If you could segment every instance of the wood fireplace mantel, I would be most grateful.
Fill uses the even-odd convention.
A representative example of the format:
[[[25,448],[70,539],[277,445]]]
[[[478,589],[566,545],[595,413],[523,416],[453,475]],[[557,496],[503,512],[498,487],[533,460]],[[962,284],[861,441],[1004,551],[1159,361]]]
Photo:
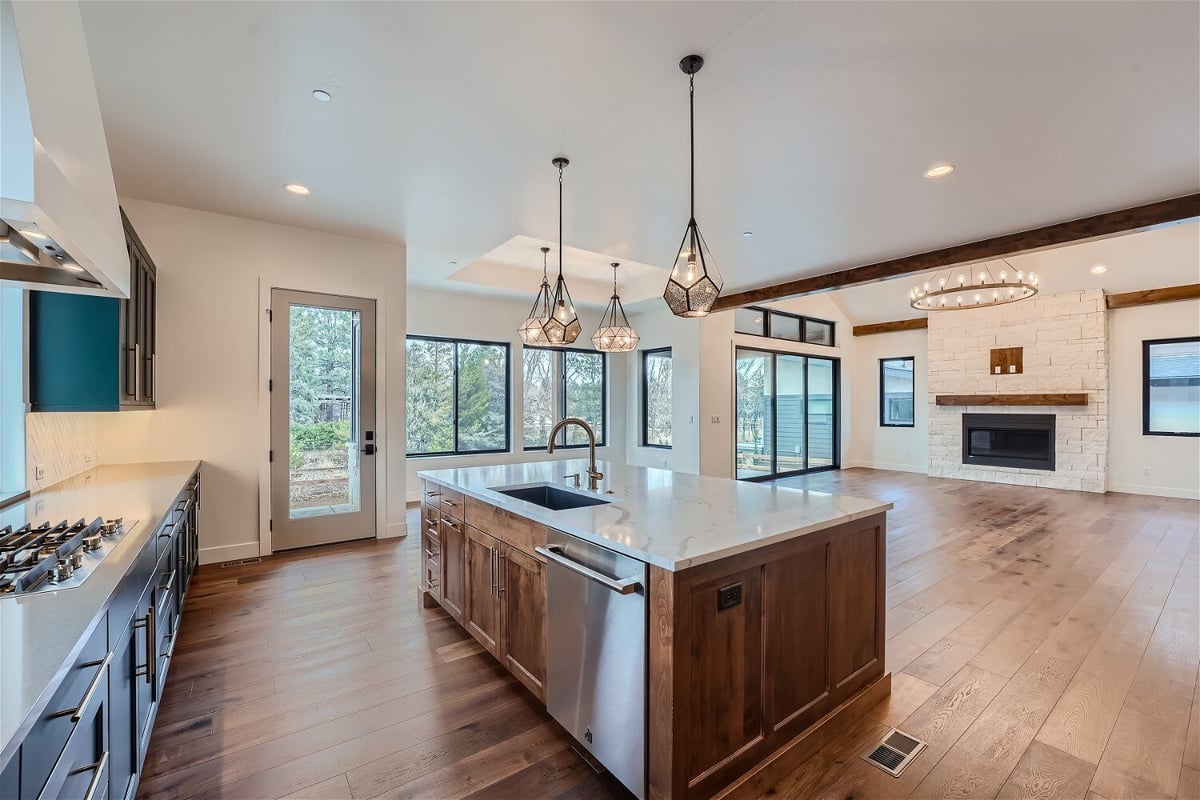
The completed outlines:
[[[1006,394],[935,395],[935,403],[939,406],[985,406],[1002,405],[1025,406],[1087,406],[1089,396],[1085,393],[1039,393],[1023,394],[1013,393]]]

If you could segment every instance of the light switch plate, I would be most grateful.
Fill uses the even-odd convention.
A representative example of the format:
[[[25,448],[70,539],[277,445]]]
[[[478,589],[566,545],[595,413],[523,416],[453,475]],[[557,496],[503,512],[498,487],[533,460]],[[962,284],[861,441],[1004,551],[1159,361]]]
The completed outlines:
[[[45,476],[45,465],[37,464],[34,468],[34,479],[38,481],[44,480]]]
[[[716,415],[712,415],[711,418],[711,423],[715,424],[719,424],[720,422],[720,416]]]

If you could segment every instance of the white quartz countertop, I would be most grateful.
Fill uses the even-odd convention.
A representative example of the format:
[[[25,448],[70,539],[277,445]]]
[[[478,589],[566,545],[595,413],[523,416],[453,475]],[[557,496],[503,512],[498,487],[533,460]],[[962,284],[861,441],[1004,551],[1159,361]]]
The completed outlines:
[[[597,468],[606,475],[599,488],[610,504],[555,511],[499,493],[493,489],[547,482],[566,488],[563,476],[578,472],[586,477],[586,459],[421,471],[418,477],[449,487],[522,516],[668,570],[677,571],[822,530],[892,509],[889,502],[603,462]]]
[[[80,586],[55,591],[0,597],[0,767],[6,764],[33,720],[40,715],[91,632],[118,585],[200,463],[194,461],[101,466],[31,495],[28,499],[0,511],[0,526],[68,520],[121,517],[138,521]]]

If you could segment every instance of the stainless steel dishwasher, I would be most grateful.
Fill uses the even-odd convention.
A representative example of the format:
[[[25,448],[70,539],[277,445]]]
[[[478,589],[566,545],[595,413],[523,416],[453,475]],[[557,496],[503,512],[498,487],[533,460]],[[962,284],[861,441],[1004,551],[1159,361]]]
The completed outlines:
[[[606,769],[641,800],[646,797],[647,617],[647,564],[555,530],[549,530],[547,546],[535,548],[548,560],[547,574],[546,693],[548,711]]]

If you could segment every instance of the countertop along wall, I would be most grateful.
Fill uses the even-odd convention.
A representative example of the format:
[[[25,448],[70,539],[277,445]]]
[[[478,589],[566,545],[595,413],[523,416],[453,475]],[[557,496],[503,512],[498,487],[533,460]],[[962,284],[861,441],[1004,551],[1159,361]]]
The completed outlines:
[[[581,449],[561,449],[551,456],[544,449],[524,451],[522,439],[522,343],[517,331],[529,312],[536,286],[531,287],[529,301],[468,293],[448,292],[413,286],[407,292],[407,334],[470,339],[509,343],[512,383],[510,387],[511,431],[510,451],[506,453],[405,458],[405,470],[408,502],[420,501],[420,482],[416,475],[418,471],[580,458]],[[626,370],[636,353],[608,355],[608,445],[597,448],[597,458],[623,464],[626,452]],[[599,322],[601,309],[578,307],[582,331],[572,348],[592,350],[591,336]],[[637,425],[635,415],[628,424]]]
[[[157,362],[157,409],[96,415],[99,456],[103,463],[203,459],[205,496],[200,523],[202,563],[259,555],[261,538],[267,544],[267,508],[260,508],[260,486],[266,479],[269,442],[266,383],[269,370],[265,308],[272,287],[376,298],[379,335],[377,415],[382,451],[377,470],[377,536],[403,535],[405,514],[404,413],[405,247],[125,198],[121,203],[158,267]]]

